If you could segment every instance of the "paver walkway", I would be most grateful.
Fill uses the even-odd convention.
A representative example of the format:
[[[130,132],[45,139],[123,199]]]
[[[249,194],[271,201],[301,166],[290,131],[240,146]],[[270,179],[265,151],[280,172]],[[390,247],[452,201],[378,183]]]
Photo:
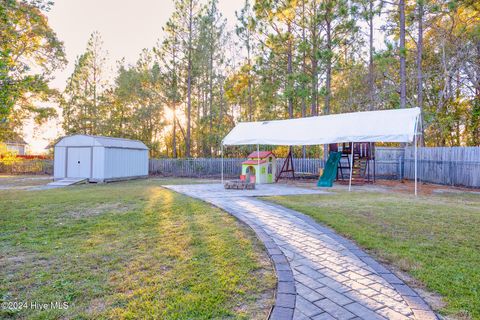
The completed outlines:
[[[166,187],[181,193],[204,200],[225,210],[250,225],[265,244],[275,266],[278,279],[278,284],[276,300],[270,319],[423,319],[438,319],[424,301],[414,291],[388,270],[351,242],[315,222],[311,218],[292,210],[254,198],[253,196],[325,193],[319,190],[310,190],[281,185],[260,186],[256,191],[242,191],[224,190],[220,184],[178,185]]]

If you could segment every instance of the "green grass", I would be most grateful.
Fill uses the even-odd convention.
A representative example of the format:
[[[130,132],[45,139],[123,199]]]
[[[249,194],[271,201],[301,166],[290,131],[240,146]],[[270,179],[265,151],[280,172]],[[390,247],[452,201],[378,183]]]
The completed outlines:
[[[425,285],[429,289],[442,295],[446,304],[441,310],[442,313],[462,318],[480,319],[480,196],[472,194],[443,195],[421,196],[416,199],[408,194],[358,193],[349,194],[343,192],[331,195],[315,195],[272,197],[267,199],[306,214],[331,227],[340,233],[352,239],[381,259],[408,273]]]
[[[0,302],[24,301],[41,303],[68,302],[69,309],[43,311],[28,309],[18,311],[0,310],[0,318],[39,319],[71,318],[76,319],[104,318],[125,319],[237,319],[264,318],[272,305],[275,278],[271,265],[263,248],[249,229],[224,212],[207,204],[164,189],[159,185],[178,182],[163,180],[145,180],[102,185],[89,185],[42,191],[0,191]]]

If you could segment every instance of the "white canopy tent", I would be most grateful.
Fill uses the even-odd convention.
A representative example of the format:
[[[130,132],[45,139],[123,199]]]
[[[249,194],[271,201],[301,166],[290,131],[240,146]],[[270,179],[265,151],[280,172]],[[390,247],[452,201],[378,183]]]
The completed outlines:
[[[257,145],[257,151],[260,145],[317,145],[347,142],[390,142],[409,143],[414,142],[415,148],[415,194],[417,194],[417,145],[418,125],[420,117],[420,108],[410,108],[408,109],[400,109],[362,112],[348,113],[283,120],[252,122],[242,122],[236,125],[222,141],[222,184],[223,182],[223,146],[232,145]],[[350,171],[350,187],[352,173]]]

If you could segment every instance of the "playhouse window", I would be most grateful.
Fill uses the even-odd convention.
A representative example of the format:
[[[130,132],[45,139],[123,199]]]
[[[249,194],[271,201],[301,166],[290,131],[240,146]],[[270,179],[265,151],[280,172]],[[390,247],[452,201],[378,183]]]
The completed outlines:
[[[268,174],[272,174],[272,164],[269,164],[268,167]]]

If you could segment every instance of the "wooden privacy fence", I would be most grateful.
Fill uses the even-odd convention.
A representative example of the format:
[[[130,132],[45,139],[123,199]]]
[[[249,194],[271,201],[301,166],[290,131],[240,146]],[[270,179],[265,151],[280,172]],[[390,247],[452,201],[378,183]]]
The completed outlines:
[[[302,173],[307,174],[318,175],[320,169],[324,168],[324,163],[323,159],[303,158],[297,158],[299,159],[294,158],[293,163],[296,175]],[[277,160],[277,174],[279,173],[285,161],[286,160],[282,158]]]
[[[154,175],[158,174],[167,176],[190,177],[213,177],[221,175],[221,158],[206,158],[184,159],[150,159],[149,166],[149,173]],[[230,158],[226,158],[224,161],[224,173],[225,177],[229,177],[238,176],[241,171],[241,163],[246,159]]]
[[[221,158],[198,158],[194,159],[150,159],[149,170],[150,174],[159,174],[167,176],[192,177],[219,177],[221,174]],[[296,172],[301,172],[305,173],[318,174],[320,168],[323,168],[324,161],[320,159],[294,159],[294,165]],[[241,174],[241,163],[247,159],[241,158],[224,158],[224,176],[228,178],[237,177]],[[279,172],[285,160],[286,159],[280,158],[277,161],[277,173]]]
[[[480,147],[455,147],[453,148],[418,148],[418,176],[420,181],[449,185],[480,187]],[[198,158],[196,159],[150,159],[150,174],[158,174],[167,176],[190,177],[221,177],[221,158]],[[396,179],[414,179],[414,148],[398,148],[376,147],[376,154],[375,169],[377,178]],[[323,159],[299,159],[294,159],[295,172],[318,175],[319,170],[325,165]],[[224,177],[229,178],[239,177],[241,171],[241,163],[246,159],[234,158],[225,158],[224,163]],[[285,159],[277,159],[277,173],[282,166]],[[370,164],[371,173],[373,173],[373,160]]]
[[[437,147],[433,148],[419,148],[417,156],[418,166],[418,177],[420,181],[449,185],[473,187],[480,187],[480,147]],[[404,177],[410,179],[414,178],[414,148],[406,148],[403,161],[404,165]]]

